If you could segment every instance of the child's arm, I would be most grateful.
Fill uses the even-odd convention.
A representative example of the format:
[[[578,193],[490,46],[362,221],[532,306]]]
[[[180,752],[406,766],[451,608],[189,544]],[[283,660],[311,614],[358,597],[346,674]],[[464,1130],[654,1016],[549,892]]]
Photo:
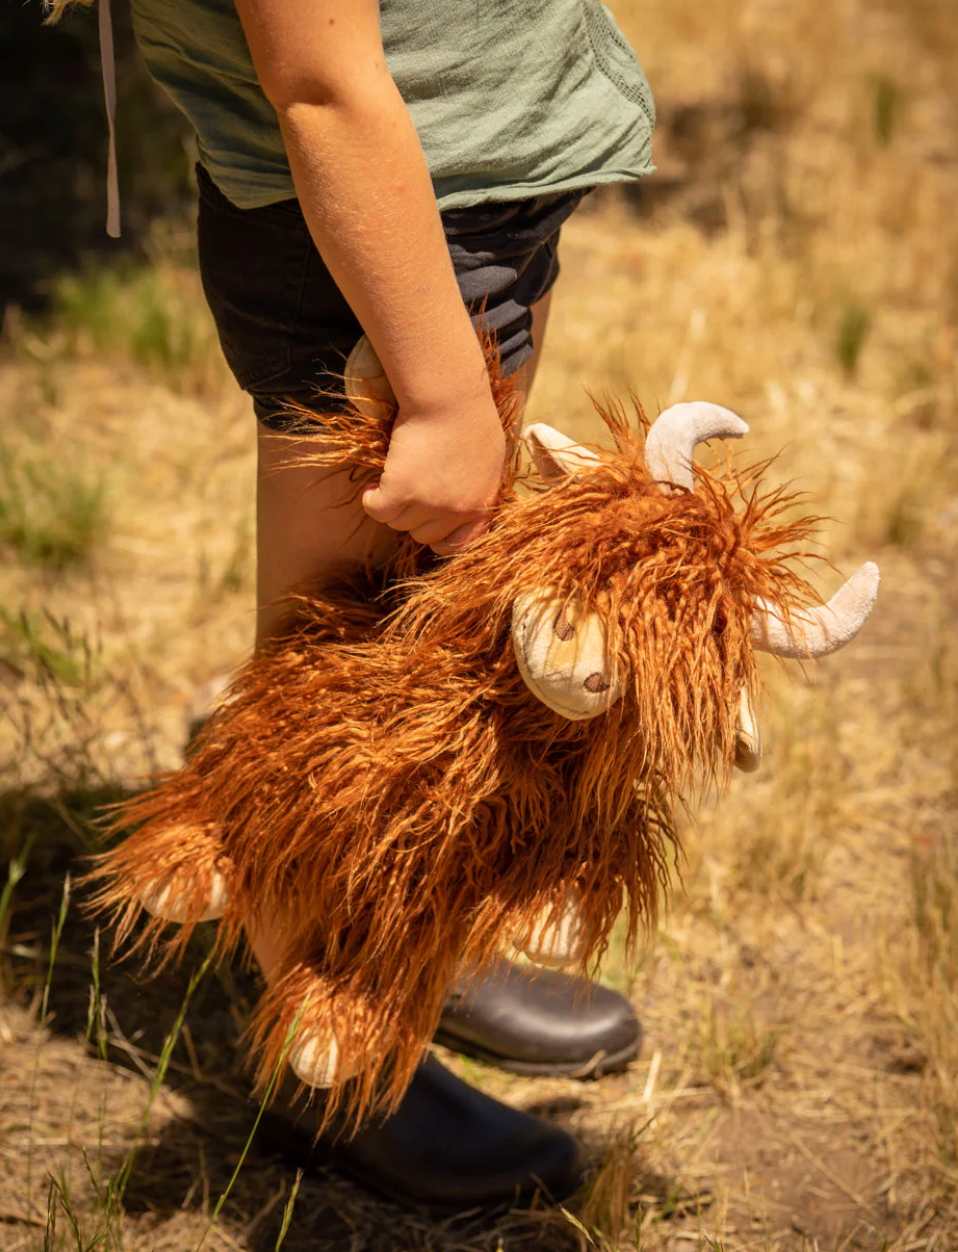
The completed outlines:
[[[370,515],[444,552],[478,533],[499,485],[504,461],[504,440],[477,339],[463,304],[450,261],[426,162],[408,111],[386,67],[380,35],[378,0],[235,0],[259,79],[279,118],[300,203],[317,247],[378,353],[400,405],[382,481],[363,501]]]

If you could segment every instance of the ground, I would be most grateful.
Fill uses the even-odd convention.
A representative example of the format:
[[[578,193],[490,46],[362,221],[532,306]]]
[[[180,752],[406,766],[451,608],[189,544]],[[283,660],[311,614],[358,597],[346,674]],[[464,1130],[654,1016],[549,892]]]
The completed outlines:
[[[109,961],[108,936],[96,936],[75,883],[104,805],[181,755],[186,722],[205,685],[246,656],[252,631],[252,415],[223,369],[188,258],[188,228],[157,224],[153,267],[131,274],[66,281],[47,319],[7,317],[0,359],[0,406],[15,417],[0,438],[0,691],[4,711],[0,843],[11,868],[0,902],[0,1249],[314,1249],[413,1252],[694,1248],[938,1252],[958,1246],[958,582],[953,571],[958,527],[958,249],[953,34],[945,5],[852,2],[826,11],[809,4],[613,6],[645,59],[660,104],[659,173],[643,196],[603,195],[562,236],[562,277],[530,417],[601,442],[588,394],[636,395],[651,414],[675,399],[705,397],[735,408],[752,426],[741,457],[777,457],[767,475],[807,490],[822,522],[821,553],[847,575],[865,558],[879,561],[884,579],[876,612],[852,648],[813,666],[766,664],[759,714],[767,753],[760,772],[691,805],[668,910],[638,955],[612,950],[602,975],[632,998],[646,1031],[642,1055],[627,1073],[592,1083],[516,1079],[444,1053],[444,1060],[483,1089],[571,1128],[583,1141],[592,1167],[587,1186],[562,1209],[435,1220],[378,1200],[335,1173],[303,1176],[247,1139],[257,1110],[247,1099],[240,1037],[257,981],[241,970],[207,974],[189,991],[207,949],[196,943],[183,967],[149,980]],[[825,565],[814,577],[828,595],[840,577]]]

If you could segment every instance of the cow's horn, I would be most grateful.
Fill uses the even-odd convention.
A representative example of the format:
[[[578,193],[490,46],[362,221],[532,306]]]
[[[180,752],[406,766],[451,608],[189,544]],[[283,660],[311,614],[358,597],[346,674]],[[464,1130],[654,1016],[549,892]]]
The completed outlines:
[[[523,431],[522,437],[540,474],[549,481],[582,472],[601,464],[600,459],[592,450],[580,445],[554,428],[544,423],[534,423]]]
[[[692,466],[693,452],[696,445],[711,439],[740,437],[748,433],[749,428],[744,421],[728,409],[710,403],[698,401],[677,404],[662,412],[650,428],[646,441],[645,453],[646,465],[653,479],[662,484],[667,494],[673,487],[693,491],[694,481]]]
[[[774,606],[760,600],[756,605],[751,622],[751,639],[755,647],[781,657],[803,659],[812,659],[828,655],[844,646],[854,638],[870,613],[878,593],[880,574],[876,564],[869,562],[863,564],[826,605],[793,613],[787,621]]]

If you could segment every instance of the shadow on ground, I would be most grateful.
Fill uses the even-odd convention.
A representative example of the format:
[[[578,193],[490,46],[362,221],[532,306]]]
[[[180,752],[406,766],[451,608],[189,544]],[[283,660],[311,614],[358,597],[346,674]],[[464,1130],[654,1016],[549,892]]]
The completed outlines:
[[[247,1145],[257,1113],[242,1068],[241,1030],[259,990],[256,978],[246,971],[226,969],[205,974],[196,987],[162,1087],[183,1113],[166,1119],[137,1151],[123,1199],[124,1212],[139,1234],[146,1228],[158,1252],[185,1238],[194,1247],[218,1198],[225,1191]],[[27,871],[17,886],[7,926],[5,967],[13,1003],[37,1005],[49,976],[47,1035],[79,1049],[74,1073],[79,1075],[81,1057],[97,1055],[96,1030],[89,1025],[97,926],[85,910],[82,877],[95,844],[97,815],[124,796],[117,788],[100,787],[39,796],[15,791],[0,796],[0,847],[9,852],[28,847]],[[580,1247],[574,1225],[556,1211],[477,1213],[456,1218],[439,1218],[380,1199],[331,1168],[310,1168],[303,1179],[284,1246],[290,1252],[343,1252],[360,1247],[365,1252],[431,1252],[517,1250],[564,1252]],[[192,944],[182,965],[144,979],[131,963],[110,963],[106,937],[100,940],[99,983],[104,1009],[100,1059],[121,1076],[123,1091],[111,1100],[111,1108],[128,1109],[129,1143],[148,1099],[150,1078],[187,995],[191,972],[201,967],[209,934]],[[285,1203],[296,1169],[307,1159],[309,1145],[272,1118],[264,1122],[236,1179],[220,1221],[236,1241],[256,1251],[275,1248]],[[41,1081],[61,1083],[60,1101],[74,1100],[73,1125],[94,1125],[102,1090],[75,1077],[76,1094],[65,1092],[63,1073],[55,1071]],[[50,974],[51,938],[68,874],[71,881],[70,901]],[[529,1109],[563,1123],[579,1105],[567,1098]],[[101,1153],[105,1177],[122,1168],[127,1143]],[[38,1040],[23,1039],[22,1075],[28,1074]],[[585,1142],[588,1159],[601,1160],[603,1144]],[[140,1075],[142,1082],[130,1083],[128,1073]]]

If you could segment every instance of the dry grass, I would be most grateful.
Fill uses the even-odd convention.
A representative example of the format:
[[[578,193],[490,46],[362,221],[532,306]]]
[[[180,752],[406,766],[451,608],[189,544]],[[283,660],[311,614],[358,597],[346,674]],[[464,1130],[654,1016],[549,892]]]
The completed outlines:
[[[849,0],[841,5],[622,1],[614,7],[644,59],[660,105],[659,176],[637,201],[609,195],[568,226],[548,343],[531,415],[585,438],[596,431],[585,392],[635,390],[650,411],[687,395],[724,401],[751,421],[748,456],[781,452],[775,472],[812,492],[814,508],[835,518],[822,535],[824,554],[847,571],[866,556],[880,560],[885,580],[875,618],[853,649],[804,672],[769,664],[761,716],[767,754],[762,770],[689,820],[681,889],[655,946],[632,968],[615,948],[607,977],[632,995],[646,1027],[646,1052],[629,1073],[594,1084],[516,1080],[461,1060],[451,1062],[486,1089],[573,1127],[596,1165],[588,1190],[562,1211],[439,1223],[376,1201],[335,1175],[303,1178],[283,1247],[401,1252],[598,1248],[939,1252],[958,1245],[958,588],[953,570],[958,530],[958,152],[954,94],[958,41],[950,0]],[[236,1037],[257,989],[242,975],[202,980],[167,1061],[161,1059],[187,991],[186,973],[144,985],[100,960],[93,1001],[93,937],[73,903],[50,958],[64,871],[91,842],[94,809],[125,781],[176,760],[194,689],[244,656],[251,636],[252,415],[223,373],[180,238],[159,239],[154,272],[62,288],[60,319],[47,327],[8,323],[0,383],[6,463],[33,467],[16,480],[30,524],[11,528],[8,476],[0,477],[0,693],[5,764],[0,836],[12,873],[0,896],[6,994],[0,1009],[0,1248],[195,1249],[229,1183],[252,1122]],[[288,1166],[253,1152],[206,1235],[205,1248],[273,1249],[294,1182]],[[71,544],[40,542],[43,495],[66,474],[95,500],[94,526],[62,515]]]

